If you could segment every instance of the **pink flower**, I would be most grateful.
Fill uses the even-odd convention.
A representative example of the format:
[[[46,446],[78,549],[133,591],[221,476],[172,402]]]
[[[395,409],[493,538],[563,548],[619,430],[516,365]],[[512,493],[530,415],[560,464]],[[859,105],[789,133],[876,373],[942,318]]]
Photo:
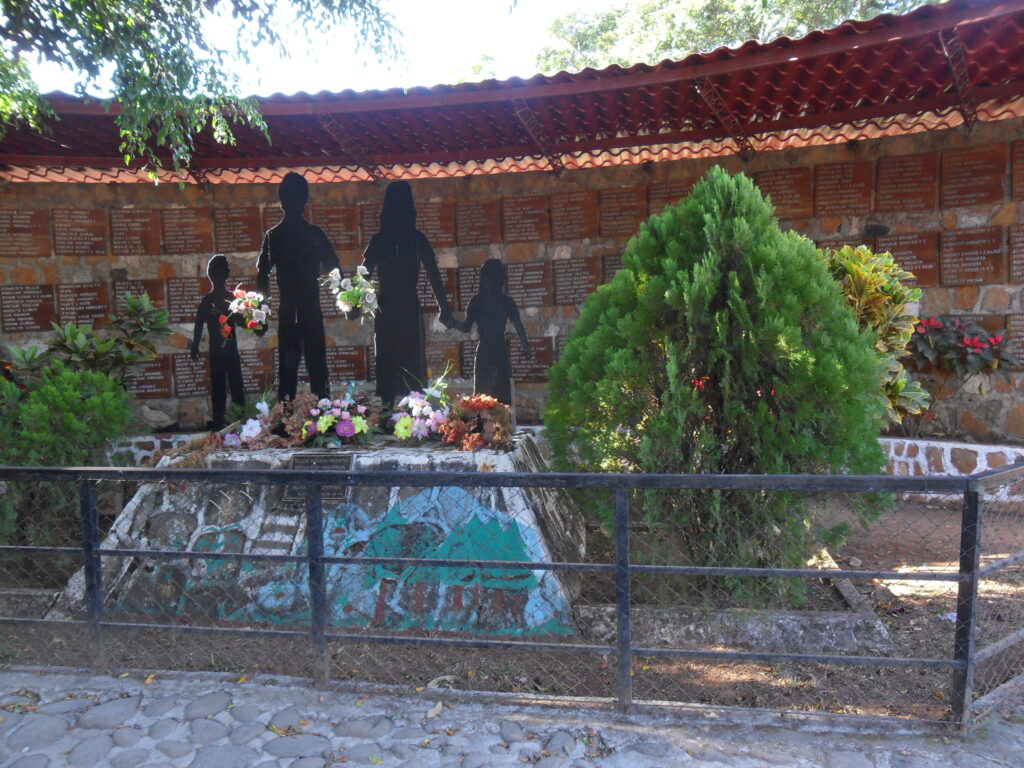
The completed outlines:
[[[343,437],[352,437],[355,433],[355,428],[352,422],[347,420],[345,421],[339,421],[334,428],[338,436]]]
[[[364,405],[358,405],[357,408],[357,412],[361,415],[366,413],[367,409],[368,408]]]
[[[346,410],[347,411],[341,411],[340,413],[341,418],[347,420],[351,419],[351,417],[350,412]],[[339,415],[340,414],[335,414],[335,415]]]
[[[412,436],[421,439],[423,439],[429,436],[429,429],[426,420],[418,418],[413,420],[412,427]]]

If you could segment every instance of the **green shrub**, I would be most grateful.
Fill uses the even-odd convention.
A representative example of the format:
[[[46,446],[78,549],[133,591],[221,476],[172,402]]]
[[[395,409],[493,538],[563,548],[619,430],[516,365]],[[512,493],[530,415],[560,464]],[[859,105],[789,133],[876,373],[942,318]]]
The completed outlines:
[[[913,335],[917,317],[907,314],[907,304],[920,300],[921,290],[904,284],[914,276],[897,265],[890,253],[876,254],[866,247],[843,246],[839,249],[827,249],[821,252],[831,274],[840,284],[844,297],[853,310],[861,327],[875,331],[880,383],[887,400],[887,417],[890,422],[900,423],[904,416],[922,413],[928,406],[930,399],[927,391],[916,381],[910,379],[901,360]]]
[[[766,473],[877,472],[883,464],[878,438],[886,410],[878,386],[874,333],[859,326],[811,241],[778,228],[772,208],[749,179],[714,167],[682,203],[650,218],[626,247],[621,270],[586,301],[559,362],[551,369],[544,420],[557,469],[666,473]],[[679,531],[691,564],[766,567],[797,567],[823,543],[835,543],[845,531],[845,525],[826,526],[803,501],[791,494],[742,491],[660,491],[643,494],[643,510],[650,523]],[[749,583],[743,591],[752,600],[757,595]],[[592,501],[599,515],[608,511]]]
[[[71,370],[58,362],[42,368],[32,386],[23,390],[9,380],[0,379],[0,465],[49,466],[73,466],[99,463],[110,439],[120,436],[131,419],[130,399],[123,387],[106,374]],[[38,544],[77,541],[80,533],[76,488],[72,482],[7,482],[0,497],[0,539]]]

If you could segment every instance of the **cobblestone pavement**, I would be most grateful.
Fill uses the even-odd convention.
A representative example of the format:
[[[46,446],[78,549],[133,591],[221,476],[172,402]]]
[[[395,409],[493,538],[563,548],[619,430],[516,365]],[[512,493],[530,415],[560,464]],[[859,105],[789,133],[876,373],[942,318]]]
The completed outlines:
[[[1024,694],[964,740],[957,737],[863,730],[851,724],[838,731],[803,723],[776,725],[729,724],[702,716],[620,715],[601,710],[430,698],[427,691],[417,697],[312,690],[299,681],[263,677],[245,681],[209,673],[140,673],[118,678],[73,671],[12,668],[0,672],[0,765],[21,768],[91,767],[306,768],[334,765],[487,768],[530,765],[540,768],[699,768],[728,767],[843,768],[998,768],[1024,766]]]

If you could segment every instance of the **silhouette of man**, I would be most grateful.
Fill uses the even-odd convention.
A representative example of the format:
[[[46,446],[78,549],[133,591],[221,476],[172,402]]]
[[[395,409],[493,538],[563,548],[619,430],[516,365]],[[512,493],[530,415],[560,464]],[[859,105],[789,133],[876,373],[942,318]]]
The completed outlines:
[[[205,326],[209,335],[208,361],[211,388],[212,417],[207,426],[214,431],[222,429],[225,425],[227,389],[226,384],[230,387],[232,402],[244,406],[245,398],[242,371],[236,336],[234,316],[229,312],[229,305],[234,296],[225,284],[231,272],[227,256],[219,254],[212,257],[208,263],[207,273],[211,283],[211,291],[203,296],[198,308],[194,328],[191,356],[194,361],[199,358],[199,347]],[[226,326],[230,331],[226,337],[222,330]],[[223,325],[219,320],[222,316],[228,319]]]
[[[265,233],[257,265],[257,290],[265,295],[269,293],[269,274],[275,270],[278,289],[278,344],[279,348],[278,395],[280,401],[295,398],[300,360],[304,354],[312,391],[320,398],[329,396],[325,333],[320,305],[318,278],[322,272],[341,267],[335,250],[322,230],[304,219],[303,210],[309,196],[308,183],[301,175],[289,171],[280,184],[279,197],[285,218]]]

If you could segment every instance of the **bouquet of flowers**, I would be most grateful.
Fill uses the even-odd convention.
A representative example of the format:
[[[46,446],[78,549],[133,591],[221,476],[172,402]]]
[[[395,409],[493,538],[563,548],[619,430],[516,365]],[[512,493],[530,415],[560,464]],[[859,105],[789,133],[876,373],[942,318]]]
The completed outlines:
[[[266,323],[270,313],[270,308],[266,303],[263,295],[253,291],[246,291],[237,286],[233,293],[234,299],[229,303],[229,315],[220,315],[221,333],[226,339],[231,333],[231,327],[229,320],[232,315],[238,315],[241,319],[241,327],[252,332],[262,333],[266,328]]]
[[[335,298],[338,308],[346,313],[359,309],[364,315],[372,318],[375,315],[378,305],[375,283],[368,279],[369,272],[366,267],[360,265],[352,278],[342,278],[339,269],[334,269],[321,282],[329,287]]]
[[[511,439],[512,430],[510,408],[493,397],[485,394],[476,394],[461,398],[450,407],[448,415],[438,430],[444,442],[454,444],[466,451],[475,451],[485,447],[498,450],[510,450],[512,446]]]
[[[394,423],[394,434],[401,440],[415,439],[422,440],[438,434],[441,425],[448,416],[448,405],[447,384],[444,380],[448,372],[447,368],[445,373],[422,392],[416,391],[411,392],[397,404],[391,418]]]
[[[308,414],[302,425],[301,435],[304,439],[322,447],[337,447],[343,442],[367,437],[372,427],[367,405],[356,402],[354,395],[355,382],[350,382],[346,393],[343,397],[335,399],[321,398],[314,407],[308,409]]]

